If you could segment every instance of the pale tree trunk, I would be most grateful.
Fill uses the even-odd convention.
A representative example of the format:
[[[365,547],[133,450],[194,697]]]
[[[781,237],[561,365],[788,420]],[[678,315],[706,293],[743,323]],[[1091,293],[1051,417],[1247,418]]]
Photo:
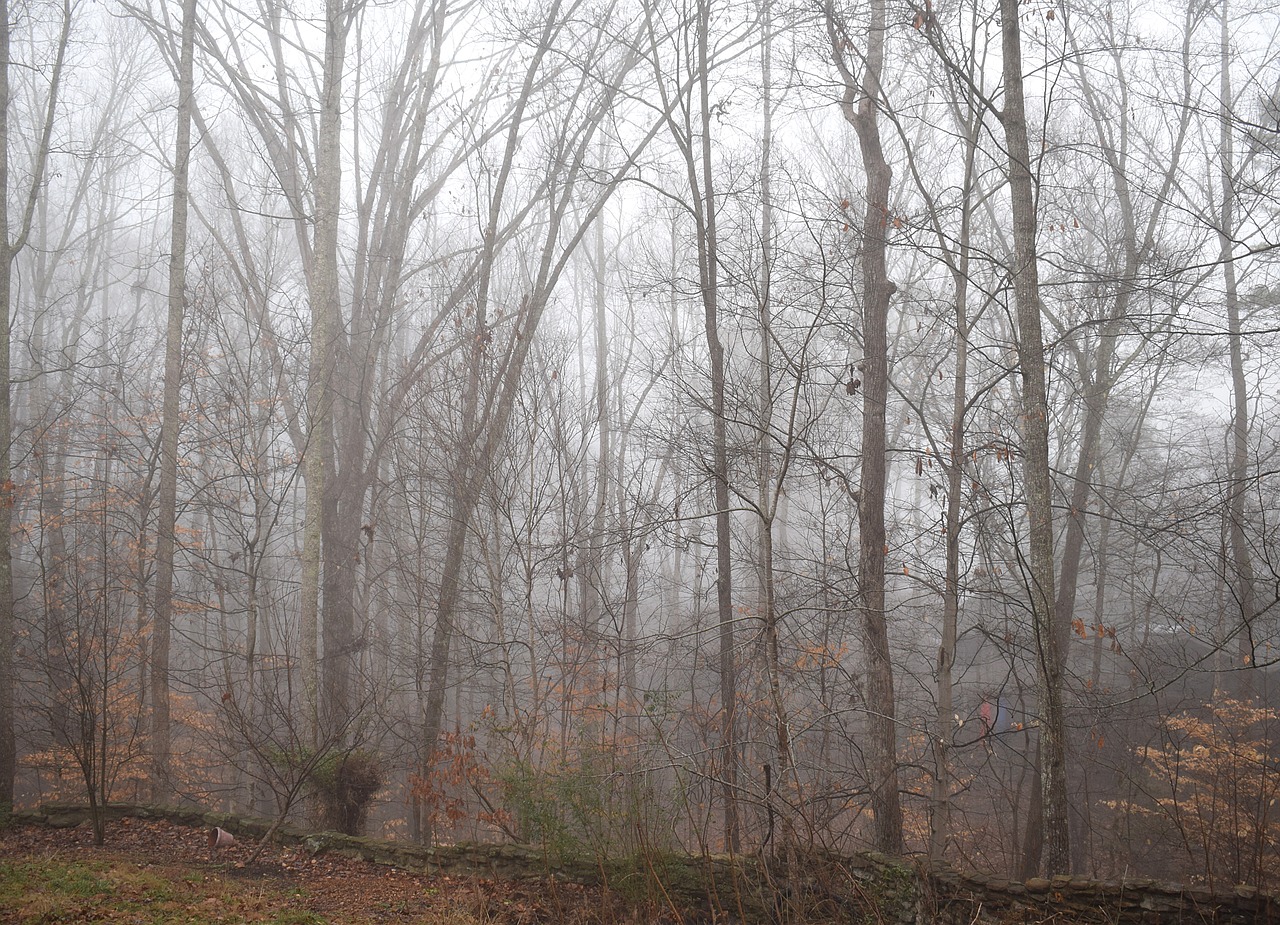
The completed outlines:
[[[1039,791],[1044,849],[1043,868],[1048,874],[1068,873],[1071,864],[1066,787],[1065,726],[1063,703],[1063,655],[1055,614],[1055,566],[1045,351],[1043,341],[1036,244],[1036,207],[1026,120],[1018,0],[1001,0],[1005,105],[1001,115],[1009,157],[1009,176],[1013,211],[1014,265],[1010,268],[1017,305],[1018,336],[1017,341],[1022,387],[1022,432],[1025,498],[1029,525],[1028,588],[1033,615],[1039,708]]]
[[[592,277],[592,292],[595,351],[594,387],[595,413],[599,447],[596,468],[595,495],[584,565],[579,580],[583,628],[590,645],[598,646],[601,635],[602,602],[608,593],[610,572],[606,555],[606,517],[610,504],[609,485],[612,479],[613,436],[608,391],[609,383],[607,297],[607,262],[604,221],[597,221],[594,238],[594,271]]]
[[[0,0],[0,236],[0,358],[0,817],[12,808],[16,770],[14,647],[15,639],[14,591],[12,565],[12,528],[16,489],[12,475],[12,417],[11,356],[13,312],[12,297],[13,262],[26,245],[45,174],[73,12],[71,0],[62,2],[62,26],[50,75],[49,95],[40,135],[30,170],[31,182],[16,228],[12,228],[8,193],[10,180],[9,145],[10,64],[11,60],[11,14],[9,0]]]
[[[606,250],[605,221],[597,220],[595,228],[593,289],[596,366],[595,371],[595,399],[599,448],[596,472],[595,506],[590,535],[589,583],[583,590],[593,596],[587,614],[592,638],[599,635],[603,601],[610,592],[612,573],[608,552],[607,516],[613,505],[612,485],[621,485],[620,461],[615,450],[616,439],[609,401],[609,339],[607,302],[608,258]],[[617,677],[613,678],[616,701],[614,715],[619,716],[634,690],[634,670],[628,671],[626,659],[630,648],[628,633],[634,622],[633,581],[636,556],[629,533],[622,529],[624,511],[620,510],[613,537],[622,546],[624,574],[623,612],[617,626]]]
[[[8,0],[0,0],[0,233],[5,235],[0,256],[0,815],[6,815],[12,808],[16,770],[16,749],[14,719],[14,651],[15,629],[11,537],[15,493],[11,465],[12,423],[11,370],[10,364],[12,307],[11,302],[13,250],[9,242],[10,223],[7,192],[9,183],[8,132],[10,37],[10,16]]]
[[[768,820],[767,841],[774,836],[774,819],[782,813],[782,844],[775,846],[784,853],[794,846],[793,826],[779,788],[794,783],[790,722],[782,688],[776,589],[774,530],[782,487],[782,470],[787,461],[776,459],[773,446],[774,386],[772,367],[772,306],[771,295],[774,225],[772,190],[772,139],[774,106],[772,92],[773,13],[771,0],[762,0],[761,11],[763,29],[761,82],[763,90],[763,114],[760,172],[761,207],[760,220],[761,252],[758,284],[759,338],[759,432],[757,436],[758,499],[759,614],[763,624],[765,672],[773,716],[777,768],[776,787],[766,787],[765,797]]]
[[[641,594],[641,567],[648,540],[647,532],[639,528],[637,510],[628,493],[626,481],[619,476],[613,479],[615,520],[623,555],[624,582],[620,646],[621,658],[622,689],[626,697],[627,733],[632,743],[637,745],[641,742],[644,720],[638,678],[638,658],[639,606]],[[629,443],[636,416],[645,405],[642,395],[637,401],[629,419],[624,417],[626,381],[619,375],[612,384],[615,405],[620,418],[613,463],[615,473],[623,473],[629,454]],[[668,469],[664,463],[655,481],[652,497],[657,498],[667,477]],[[630,313],[628,322],[634,322],[634,314]],[[650,384],[658,382],[656,376]]]
[[[955,362],[947,461],[943,465],[947,478],[943,519],[945,558],[940,637],[935,669],[936,707],[930,745],[934,761],[929,808],[929,860],[943,861],[952,835],[952,751],[955,725],[954,694],[954,670],[962,589],[960,537],[964,521],[962,509],[966,451],[965,426],[968,403],[967,389],[971,331],[981,313],[969,311],[972,219],[980,191],[976,162],[983,117],[979,102],[971,89],[961,89],[951,103],[958,135],[964,139],[964,169],[960,199],[960,223],[957,233],[944,228],[938,218],[940,211],[932,193],[932,177],[922,174],[920,162],[909,152],[906,162],[917,189],[925,201],[940,254],[947,265],[954,286]],[[970,41],[976,45],[977,22],[971,25]]]
[[[180,394],[182,378],[182,334],[185,304],[188,198],[193,86],[196,0],[184,0],[178,75],[178,104],[173,175],[173,196],[168,283],[168,306],[160,446],[160,482],[158,495],[154,619],[151,646],[151,718],[152,800],[163,804],[173,793],[171,774],[170,654],[173,612]]]
[[[957,242],[959,251],[952,268],[956,330],[955,363],[947,472],[947,499],[945,513],[946,550],[941,637],[936,667],[937,707],[933,743],[935,766],[931,801],[929,857],[936,862],[943,859],[952,830],[951,815],[951,752],[954,719],[953,672],[958,631],[961,589],[960,534],[962,526],[961,502],[964,482],[965,436],[970,319],[967,305],[974,166],[979,120],[975,118],[966,136],[966,164],[961,223]]]
[[[885,0],[871,0],[866,52],[859,77],[849,62],[853,43],[828,6],[827,23],[833,58],[843,80],[842,112],[857,134],[866,180],[866,200],[862,228],[861,284],[863,333],[861,460],[858,506],[859,542],[858,605],[866,662],[866,691],[869,739],[867,751],[872,793],[873,842],[878,850],[895,856],[903,852],[903,825],[899,786],[893,676],[887,629],[885,566],[887,540],[885,518],[887,465],[886,418],[888,391],[888,308],[896,286],[888,279],[886,262],[889,221],[889,193],[892,171],[884,156],[878,122],[886,25]]]
[[[713,162],[710,41],[711,0],[698,0],[695,7],[694,40],[686,71],[673,95],[668,91],[657,55],[658,39],[650,29],[655,76],[666,112],[664,120],[681,155],[690,197],[685,206],[694,222],[699,294],[703,310],[703,333],[708,352],[709,407],[712,420],[711,452],[712,504],[715,511],[716,547],[716,590],[719,655],[720,734],[719,764],[726,849],[735,853],[741,849],[737,775],[740,758],[737,716],[737,688],[733,604],[730,493],[725,406],[725,350],[719,334],[718,274],[719,264]],[[683,119],[679,122],[673,114],[679,106]]]
[[[321,716],[319,683],[320,665],[318,646],[322,548],[325,531],[325,501],[333,468],[333,400],[332,387],[340,325],[337,243],[341,179],[341,101],[347,37],[352,15],[342,0],[327,0],[322,93],[317,145],[314,203],[315,210],[310,292],[311,318],[311,353],[309,362],[307,394],[308,428],[303,464],[306,487],[303,534],[301,605],[301,651],[306,717],[306,739],[317,748],[330,728],[342,728],[345,717]],[[340,692],[327,690],[326,702],[335,702]]]
[[[1228,530],[1233,576],[1233,590],[1241,621],[1237,639],[1238,696],[1246,700],[1254,695],[1254,651],[1256,644],[1253,622],[1257,614],[1254,570],[1246,532],[1245,502],[1248,476],[1249,400],[1243,362],[1242,328],[1236,264],[1234,254],[1236,184],[1232,119],[1231,51],[1227,0],[1223,1],[1218,11],[1220,18],[1220,91],[1219,112],[1220,134],[1219,161],[1221,196],[1218,235],[1224,278],[1224,296],[1228,325],[1232,393],[1231,446],[1228,474]]]

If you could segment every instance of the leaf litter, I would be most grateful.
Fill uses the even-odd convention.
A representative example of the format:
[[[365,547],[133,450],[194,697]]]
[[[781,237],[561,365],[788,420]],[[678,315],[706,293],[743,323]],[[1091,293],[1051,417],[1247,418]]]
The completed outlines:
[[[61,829],[19,824],[0,830],[0,875],[25,867],[68,863],[95,871],[97,877],[116,886],[78,898],[76,909],[52,910],[34,895],[41,888],[19,889],[17,909],[0,907],[0,923],[22,925],[73,916],[82,921],[146,922],[185,919],[190,921],[292,925],[410,923],[431,925],[594,925],[653,920],[653,911],[630,908],[607,890],[549,879],[518,882],[403,870],[337,856],[313,856],[293,846],[268,846],[252,866],[245,864],[255,845],[242,839],[210,856],[205,832],[167,822],[125,818],[108,823],[106,846],[93,846],[90,826]],[[122,901],[159,914],[159,918],[120,914]]]

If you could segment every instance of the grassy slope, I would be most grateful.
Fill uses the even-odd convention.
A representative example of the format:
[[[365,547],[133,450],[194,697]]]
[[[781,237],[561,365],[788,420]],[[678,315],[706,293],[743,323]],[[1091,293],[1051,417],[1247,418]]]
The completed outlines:
[[[257,884],[237,882],[217,873],[197,871],[184,866],[155,866],[125,858],[81,859],[55,856],[43,858],[7,858],[0,862],[0,907],[5,923],[84,922],[120,922],[132,925],[158,925],[180,921],[194,925],[238,923],[270,923],[274,925],[318,925],[327,919],[296,906],[299,896]]]
[[[124,925],[246,925],[251,922],[272,925],[546,925],[598,925],[625,920],[627,913],[597,890],[550,882],[519,884],[400,871],[348,859],[311,857],[297,850],[273,848],[250,868],[243,863],[250,846],[237,845],[210,860],[202,831],[162,824],[125,821],[109,826],[107,847],[93,847],[85,829],[53,830],[19,826],[0,830],[0,925],[43,925],[57,922],[120,923]]]

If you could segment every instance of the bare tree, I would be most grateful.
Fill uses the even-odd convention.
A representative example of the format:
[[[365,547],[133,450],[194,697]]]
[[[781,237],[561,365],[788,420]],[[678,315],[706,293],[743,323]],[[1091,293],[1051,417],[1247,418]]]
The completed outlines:
[[[1001,0],[1001,15],[1005,104],[1001,113],[1008,153],[1008,167],[1013,213],[1014,262],[1010,269],[1017,305],[1017,348],[1022,387],[1022,416],[1023,486],[1029,523],[1029,559],[1027,572],[1033,617],[1039,705],[1039,745],[1041,809],[1046,852],[1043,867],[1051,875],[1071,870],[1066,783],[1066,741],[1063,702],[1063,644],[1055,609],[1055,567],[1052,492],[1049,449],[1049,415],[1038,268],[1036,201],[1028,141],[1018,0]]]
[[[30,169],[30,184],[15,222],[10,213],[9,192],[11,177],[10,107],[12,99],[10,68],[12,64],[12,24],[8,0],[0,0],[0,233],[5,237],[0,243],[0,813],[12,808],[16,760],[14,716],[14,591],[11,538],[16,489],[12,475],[12,453],[13,439],[11,377],[13,267],[16,258],[27,245],[35,209],[44,184],[74,9],[72,0],[61,3],[61,27],[49,76],[49,90]]]
[[[885,55],[886,12],[883,0],[872,0],[860,69],[853,62],[854,40],[830,4],[824,9],[832,57],[844,85],[840,109],[858,137],[866,181],[861,260],[863,358],[861,365],[862,390],[861,463],[858,497],[859,548],[858,599],[867,664],[867,691],[875,846],[888,854],[901,854],[903,844],[893,674],[888,638],[885,587],[886,530],[885,511],[887,464],[885,419],[889,389],[888,350],[888,306],[897,286],[888,278],[886,258],[890,225],[889,194],[892,172],[882,145],[878,115],[883,103],[882,73]]]
[[[1242,326],[1235,238],[1238,232],[1236,215],[1238,192],[1236,187],[1235,138],[1236,129],[1233,106],[1231,31],[1229,24],[1230,5],[1224,0],[1218,11],[1220,22],[1219,51],[1220,60],[1219,89],[1219,213],[1216,219],[1220,261],[1222,266],[1230,364],[1232,407],[1230,438],[1228,514],[1228,532],[1234,579],[1233,593],[1241,616],[1241,628],[1237,643],[1240,677],[1238,689],[1243,698],[1253,695],[1253,666],[1258,642],[1254,625],[1258,612],[1253,561],[1246,532],[1245,501],[1248,489],[1250,413],[1248,388],[1244,372]]]
[[[577,116],[570,118],[562,111],[557,120],[569,120],[551,142],[555,151],[536,196],[513,207],[518,221],[537,209],[543,219],[540,239],[531,258],[526,291],[509,323],[500,327],[490,315],[495,273],[509,243],[513,226],[506,216],[521,134],[541,103],[539,95],[551,72],[552,54],[581,5],[555,0],[543,16],[505,128],[503,149],[492,171],[474,287],[471,291],[472,340],[468,343],[460,436],[450,474],[448,524],[440,586],[436,598],[436,625],[432,635],[421,744],[428,761],[433,761],[443,727],[452,646],[462,601],[461,577],[473,518],[489,463],[503,443],[534,336],[570,260],[594,221],[657,133],[660,122],[650,126],[618,156],[616,164],[592,166],[591,155],[598,150],[601,129],[637,63],[645,26],[635,22],[624,40],[615,43],[600,32],[579,53],[578,63],[562,73],[573,82]],[[575,195],[585,197],[585,206],[574,206]],[[491,367],[493,380],[482,375]]]
[[[173,614],[175,535],[177,516],[178,449],[186,271],[188,195],[194,79],[194,47],[196,0],[183,0],[178,76],[178,104],[173,175],[173,198],[169,264],[168,312],[165,345],[164,389],[160,441],[160,479],[157,518],[155,613],[151,651],[151,695],[152,713],[151,744],[153,764],[153,798],[162,803],[171,793],[170,649]]]

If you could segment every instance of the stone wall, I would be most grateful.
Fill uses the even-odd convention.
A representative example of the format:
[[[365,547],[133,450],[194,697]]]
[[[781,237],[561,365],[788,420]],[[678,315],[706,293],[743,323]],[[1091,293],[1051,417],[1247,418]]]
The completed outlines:
[[[1177,884],[1135,879],[1103,881],[1066,877],[1030,880],[1022,883],[934,868],[925,879],[920,920],[969,925],[972,921],[1094,923],[1109,925],[1262,925],[1280,922],[1280,897],[1247,887],[1216,891]]]
[[[808,853],[781,864],[775,859],[680,856],[668,855],[626,858],[552,857],[534,847],[505,844],[470,844],[432,847],[281,826],[275,839],[315,854],[331,853],[411,870],[516,880],[555,878],[608,886],[637,899],[661,899],[710,921],[874,922],[880,925],[1005,925],[1050,922],[1075,925],[1280,925],[1280,896],[1244,887],[1217,891],[1147,880],[1096,881],[1066,877],[1018,882],[975,874],[963,874],[942,865],[930,868],[869,853],[849,857]],[[271,827],[268,820],[185,809],[114,803],[106,809],[108,818],[131,816],[200,828],[219,826],[241,838],[261,839]],[[80,825],[89,818],[89,807],[77,804],[45,804],[38,811],[15,813],[15,821],[61,827]]]

